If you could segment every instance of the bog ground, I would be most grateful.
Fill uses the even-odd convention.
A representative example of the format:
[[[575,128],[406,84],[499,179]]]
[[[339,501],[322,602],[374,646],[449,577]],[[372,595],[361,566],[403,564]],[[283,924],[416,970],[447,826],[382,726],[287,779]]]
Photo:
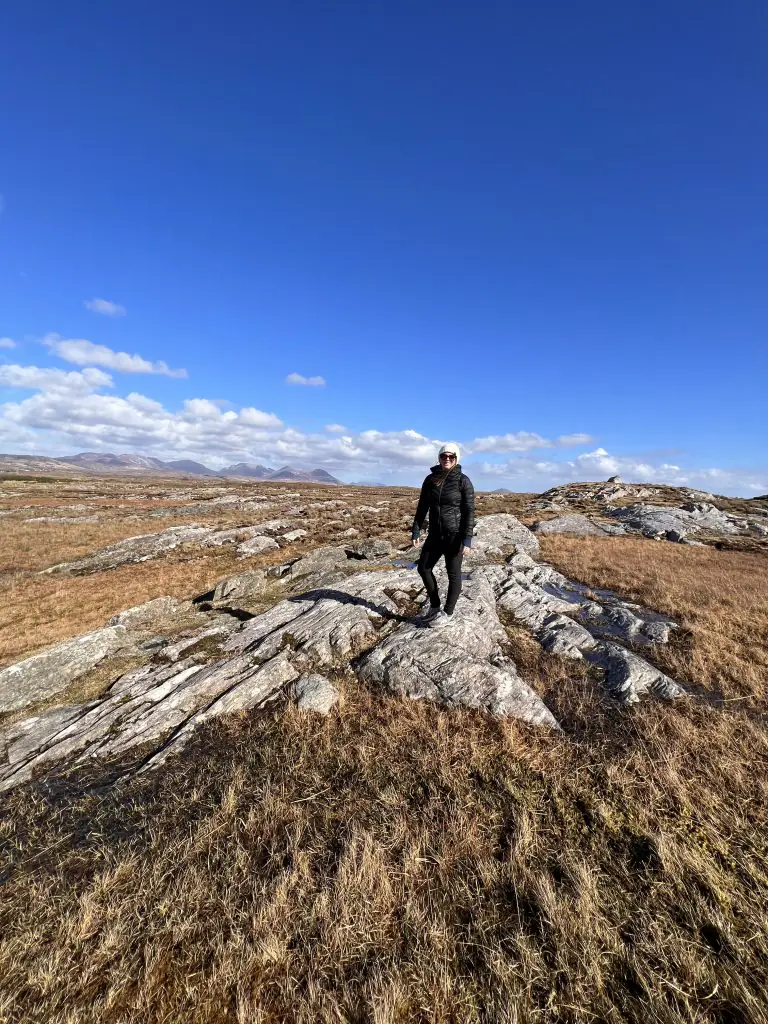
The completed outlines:
[[[406,545],[417,494],[407,489],[93,478],[0,482],[0,565],[6,592],[0,615],[0,696],[4,737],[0,954],[0,1021],[231,1021],[634,1021],[750,1023],[768,1020],[767,846],[768,503],[614,482],[558,488],[546,495],[478,495],[478,529],[453,636],[441,642],[411,623],[423,595]]]

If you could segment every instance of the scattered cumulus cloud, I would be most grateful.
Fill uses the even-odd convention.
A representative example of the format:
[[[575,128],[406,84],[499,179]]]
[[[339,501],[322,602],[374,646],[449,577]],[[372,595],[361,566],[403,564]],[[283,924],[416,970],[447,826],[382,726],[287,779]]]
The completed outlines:
[[[0,349],[4,349],[9,350],[14,348],[18,345],[14,340],[9,337],[0,337]]]
[[[136,392],[118,396],[112,375],[96,365],[74,370],[0,364],[0,389],[15,389],[20,395],[0,405],[0,450],[56,454],[89,449],[132,451],[167,458],[190,457],[218,467],[237,461],[255,461],[277,466],[286,463],[325,468],[347,479],[419,484],[445,438],[430,437],[413,429],[352,431],[334,423],[317,432],[305,432],[284,424],[276,414],[250,406],[237,409],[222,401],[201,397],[187,398],[178,409],[169,409],[159,401]],[[479,489],[508,486],[522,490],[542,490],[567,481],[598,480],[617,474],[628,480],[694,486],[723,493],[768,493],[768,472],[710,467],[687,469],[677,463],[672,453],[628,458],[599,446],[565,459],[562,440],[551,441],[526,431],[503,435],[502,443],[490,444],[487,438],[464,441],[465,467]],[[497,459],[502,444],[507,446],[508,459]],[[545,449],[545,458],[532,454],[535,448]],[[586,435],[571,434],[568,442]]]
[[[121,373],[140,373],[161,375],[173,378],[185,378],[189,375],[185,369],[172,369],[163,361],[150,361],[137,354],[130,355],[124,352],[116,352],[105,345],[97,344],[84,339],[64,339],[52,332],[43,338],[43,343],[58,357],[68,362],[83,366],[90,365],[103,366]]]
[[[585,433],[577,433],[561,435],[554,441],[535,433],[523,431],[501,435],[491,435],[477,438],[467,443],[467,451],[487,453],[525,452],[535,449],[559,447],[576,447],[589,444],[594,442],[594,438]]]
[[[308,377],[297,373],[291,373],[285,378],[285,382],[290,385],[297,386],[322,387],[326,385],[326,381],[324,377],[320,376],[312,376]]]
[[[93,312],[112,317],[121,317],[126,315],[127,311],[125,307],[121,305],[102,298],[94,298],[84,301],[85,308]]]
[[[595,443],[595,438],[588,434],[584,433],[575,433],[571,434],[561,435],[556,439],[556,446],[565,448],[583,446]]]

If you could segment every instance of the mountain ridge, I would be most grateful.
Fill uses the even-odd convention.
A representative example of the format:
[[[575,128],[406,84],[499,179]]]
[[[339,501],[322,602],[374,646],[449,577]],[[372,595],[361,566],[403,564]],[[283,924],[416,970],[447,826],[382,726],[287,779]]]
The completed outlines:
[[[54,457],[34,455],[19,455],[0,453],[0,472],[14,472],[42,473],[63,472],[69,474],[78,470],[88,473],[98,472],[149,475],[195,476],[226,479],[241,477],[266,481],[305,482],[339,485],[343,482],[322,468],[306,469],[286,465],[277,469],[272,469],[260,464],[236,463],[219,470],[214,470],[194,460],[185,459],[166,461],[154,457],[130,453],[119,454],[111,453],[82,452],[69,456]]]

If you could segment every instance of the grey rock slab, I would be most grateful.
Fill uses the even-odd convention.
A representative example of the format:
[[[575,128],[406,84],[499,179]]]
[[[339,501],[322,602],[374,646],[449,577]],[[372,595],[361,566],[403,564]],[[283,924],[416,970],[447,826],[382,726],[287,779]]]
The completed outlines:
[[[118,567],[125,564],[142,562],[156,557],[183,544],[199,543],[213,532],[211,528],[196,524],[185,526],[175,526],[159,533],[141,535],[123,540],[82,558],[68,563],[62,563],[44,570],[42,574],[85,575]]]
[[[379,538],[370,538],[353,546],[350,550],[366,559],[372,559],[382,557],[389,555],[394,551],[394,547],[390,541]]]
[[[670,539],[679,542],[689,533],[703,531],[716,534],[736,534],[740,532],[738,521],[733,517],[706,503],[689,503],[684,508],[678,508],[639,503],[613,510],[609,514],[625,526],[648,537]]]
[[[255,536],[237,546],[238,557],[243,558],[250,557],[270,551],[278,550],[279,546],[276,540],[270,537],[264,536]]]
[[[315,549],[292,564],[290,576],[296,577],[313,573],[323,572],[347,565],[349,561],[345,547],[339,546],[324,546]]]
[[[310,711],[324,715],[328,715],[333,707],[339,701],[340,693],[333,683],[324,676],[316,673],[303,676],[295,682],[295,695],[297,707],[301,710]]]
[[[0,712],[15,711],[60,692],[91,670],[107,657],[130,645],[130,638],[124,625],[106,627],[61,643],[15,664],[0,670]]]
[[[604,528],[580,513],[568,513],[552,519],[535,523],[532,529],[536,534],[571,534],[583,536],[605,536],[606,532]]]
[[[499,605],[530,629],[547,652],[575,660],[583,658],[602,669],[607,689],[620,701],[634,703],[646,694],[663,699],[672,699],[685,693],[684,689],[636,653],[628,650],[617,642],[617,638],[634,645],[666,643],[676,624],[664,616],[636,604],[623,601],[610,591],[592,590],[565,577],[549,565],[535,562],[523,553],[508,560],[510,574],[505,575],[501,567],[495,567],[494,583]]]
[[[267,578],[264,570],[254,570],[236,574],[218,582],[214,589],[213,600],[214,604],[224,603],[231,604],[235,602],[247,600],[256,600],[263,596],[267,585]]]
[[[109,620],[108,625],[113,626],[123,626],[127,629],[139,631],[154,628],[160,623],[166,623],[170,620],[183,618],[196,612],[192,601],[184,601],[168,596],[162,596],[148,601],[118,613]]]
[[[506,636],[496,612],[494,588],[479,568],[462,593],[449,626],[438,632],[412,623],[404,624],[374,648],[361,662],[359,672],[362,680],[414,699],[426,698],[448,706],[460,705],[485,710],[499,717],[515,717],[536,724],[559,728],[553,715],[531,687],[520,678],[513,663],[503,656],[500,642]]]
[[[93,757],[107,758],[122,756],[137,748],[141,751],[158,747],[164,755],[183,746],[197,726],[217,715],[258,706],[273,699],[282,686],[296,678],[298,674],[283,656],[265,665],[246,655],[204,665],[186,663],[144,666],[123,676],[100,701],[82,707],[61,727],[54,721],[34,750],[28,741],[21,749],[14,741],[19,726],[6,744],[8,763],[0,766],[0,791],[27,780],[38,770],[55,762],[73,766]]]
[[[292,543],[308,535],[308,531],[304,529],[298,529],[284,533],[280,537],[281,540],[287,543]]]
[[[505,512],[481,517],[477,520],[470,556],[473,560],[483,557],[489,558],[506,556],[513,551],[522,551],[533,556],[539,554],[539,543],[536,535],[514,516]]]
[[[615,697],[623,703],[631,704],[639,701],[642,696],[650,695],[667,701],[686,695],[683,687],[639,656],[614,642],[607,642],[601,644],[587,655],[589,661],[603,670],[605,674],[605,684]]]

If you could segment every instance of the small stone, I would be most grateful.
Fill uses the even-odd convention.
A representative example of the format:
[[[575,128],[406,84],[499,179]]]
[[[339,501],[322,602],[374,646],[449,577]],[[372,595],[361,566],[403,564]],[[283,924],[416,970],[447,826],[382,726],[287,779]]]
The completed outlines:
[[[325,716],[339,700],[340,694],[336,687],[324,676],[317,674],[303,676],[295,682],[295,690],[297,706],[300,710],[312,711]]]
[[[297,529],[281,535],[282,540],[288,543],[294,542],[308,535],[308,531],[303,529]]]

